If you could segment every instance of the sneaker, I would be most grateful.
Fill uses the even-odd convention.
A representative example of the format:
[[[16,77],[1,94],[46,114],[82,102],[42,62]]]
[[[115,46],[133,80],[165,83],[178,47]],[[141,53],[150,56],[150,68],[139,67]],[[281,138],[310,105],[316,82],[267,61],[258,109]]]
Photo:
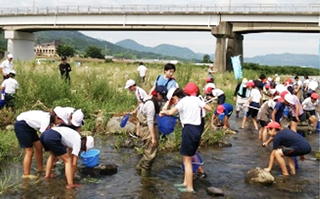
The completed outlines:
[[[181,187],[183,188],[178,188],[178,192],[179,191],[183,193],[197,193],[193,190],[191,191],[187,191],[189,190],[185,187]]]
[[[178,183],[180,184],[174,184],[173,186],[177,188],[181,188],[185,187],[185,185],[183,184]]]
[[[197,172],[198,177],[203,178],[207,178],[207,174],[205,172],[203,173],[198,172],[198,174]]]

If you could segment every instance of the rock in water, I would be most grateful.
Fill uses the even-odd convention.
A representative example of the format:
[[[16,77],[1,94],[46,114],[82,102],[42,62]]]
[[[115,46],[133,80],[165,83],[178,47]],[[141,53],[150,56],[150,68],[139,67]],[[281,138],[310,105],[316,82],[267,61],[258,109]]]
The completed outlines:
[[[257,168],[251,170],[247,172],[247,180],[250,184],[255,183],[268,184],[272,184],[274,182],[274,178],[271,174],[270,172],[265,171],[265,170],[258,167],[255,167]]]
[[[217,195],[218,197],[218,195],[223,196],[224,194],[223,190],[219,188],[213,187],[207,187],[206,190],[209,194]]]
[[[89,167],[84,166],[86,165],[81,165],[79,168],[79,170],[81,174],[93,176],[98,177],[104,175],[112,175],[117,173],[117,165],[113,164],[100,164],[96,166],[91,168]]]

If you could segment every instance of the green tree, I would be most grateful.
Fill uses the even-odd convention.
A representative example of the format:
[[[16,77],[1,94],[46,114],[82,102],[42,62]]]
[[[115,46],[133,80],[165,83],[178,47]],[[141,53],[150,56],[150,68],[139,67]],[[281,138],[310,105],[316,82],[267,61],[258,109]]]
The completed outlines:
[[[212,63],[211,59],[210,61],[210,56],[207,54],[206,53],[203,57],[202,63]]]
[[[99,48],[95,46],[88,46],[85,52],[85,57],[98,58],[104,58],[104,56],[102,54],[102,50]]]
[[[56,50],[56,51],[59,56],[63,56],[72,57],[74,55],[75,51],[74,47],[69,45],[58,45],[57,49]]]

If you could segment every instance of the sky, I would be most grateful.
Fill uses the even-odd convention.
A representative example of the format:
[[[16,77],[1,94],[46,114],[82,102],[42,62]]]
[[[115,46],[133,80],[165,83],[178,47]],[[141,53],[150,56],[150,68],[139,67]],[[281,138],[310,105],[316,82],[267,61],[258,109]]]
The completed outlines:
[[[84,34],[94,38],[101,39],[114,43],[126,39],[132,39],[142,45],[150,47],[154,47],[161,44],[169,44],[188,48],[197,53],[213,54],[215,50],[216,40],[214,36],[209,32],[163,32],[149,31],[145,32],[141,31],[80,31]],[[79,0],[75,1],[65,0],[52,0],[48,1],[40,0],[1,0],[2,4],[0,5],[11,5],[9,6],[0,6],[1,7],[13,7],[19,5],[19,7],[44,7],[67,6],[95,6],[118,5],[140,5],[161,4],[172,5],[174,1],[174,5],[224,5],[257,4],[258,1],[261,4],[293,4],[297,5],[320,4],[318,0],[231,0],[111,0]],[[244,57],[252,57],[260,55],[271,54],[291,53],[300,54],[319,54],[320,33],[256,33],[252,34],[246,34],[244,35],[243,45]]]

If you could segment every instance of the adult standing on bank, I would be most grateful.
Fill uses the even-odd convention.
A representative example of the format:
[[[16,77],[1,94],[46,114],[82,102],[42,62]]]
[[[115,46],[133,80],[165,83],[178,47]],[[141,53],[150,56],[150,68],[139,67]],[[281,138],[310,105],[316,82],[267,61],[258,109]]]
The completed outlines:
[[[9,73],[12,69],[13,71],[13,63],[12,65],[13,56],[12,54],[8,54],[7,57],[7,59],[2,62],[0,66],[0,70],[3,76],[3,79],[5,79],[9,78]]]
[[[145,82],[145,78],[147,73],[147,69],[146,66],[144,66],[143,62],[140,62],[139,64],[139,68],[138,66],[137,70],[139,73],[140,79],[141,77],[141,82],[144,83]]]
[[[62,63],[60,63],[59,68],[61,76],[61,78],[65,80],[69,85],[70,83],[70,77],[69,73],[71,72],[71,67],[69,63],[67,63],[67,59],[64,55],[61,59]]]
[[[217,72],[217,70],[214,70],[214,65],[212,64],[209,65],[208,74],[208,78],[210,78],[210,83],[214,83],[214,78],[213,73]]]

